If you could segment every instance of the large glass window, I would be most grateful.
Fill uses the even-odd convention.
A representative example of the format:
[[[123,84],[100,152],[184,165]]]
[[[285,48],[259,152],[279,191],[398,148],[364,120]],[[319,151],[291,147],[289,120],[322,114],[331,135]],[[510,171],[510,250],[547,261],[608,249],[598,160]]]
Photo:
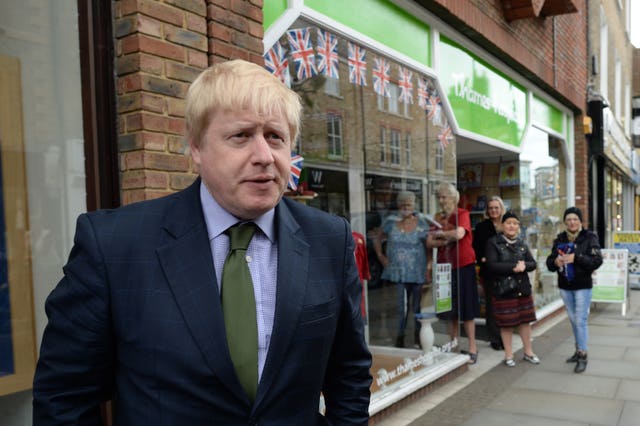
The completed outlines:
[[[4,102],[0,102],[0,134],[2,178],[0,188],[0,214],[3,238],[0,243],[1,270],[5,273],[0,283],[0,396],[31,387],[36,346],[33,340],[39,341],[45,324],[44,299],[61,276],[63,263],[68,255],[78,214],[86,209],[85,170],[81,96],[78,21],[78,2],[74,0],[43,2],[8,0],[3,2],[0,25],[0,93]],[[0,410],[7,419],[30,411],[31,395],[19,395],[9,401],[0,399]]]
[[[537,269],[533,275],[534,299],[537,309],[559,298],[556,274],[548,272],[545,263],[554,239],[558,233],[564,231],[563,212],[567,206],[567,186],[566,159],[563,142],[532,126],[529,132],[519,159],[520,179],[520,193],[505,197],[516,211],[521,212],[521,232],[538,263]]]
[[[431,255],[425,246],[425,237],[432,224],[426,215],[435,215],[440,208],[436,199],[435,189],[440,182],[455,182],[455,158],[456,142],[449,128],[432,78],[388,56],[300,19],[290,28],[305,29],[290,34],[307,35],[311,47],[315,47],[319,34],[325,40],[336,37],[335,52],[306,48],[315,56],[296,60],[289,56],[292,89],[301,94],[305,107],[299,153],[305,158],[300,186],[314,193],[305,195],[307,204],[350,218],[353,230],[365,236],[369,269],[367,284],[368,310],[366,317],[370,345],[374,350],[374,372],[389,371],[390,375],[375,377],[373,391],[408,377],[409,371],[395,368],[404,363],[404,359],[422,356],[417,335],[419,327],[414,315],[416,311],[436,312],[430,274],[427,270],[427,258]],[[413,217],[419,218],[414,245],[421,257],[407,257],[412,263],[406,267],[414,272],[409,279],[418,283],[410,295],[412,300],[408,309],[395,272],[382,259],[381,255],[393,256],[391,239],[405,234],[399,222],[403,211],[410,203]],[[433,323],[436,347],[451,349],[447,323]],[[337,68],[330,79],[327,66],[315,67],[330,62],[322,55],[332,55]],[[291,44],[288,35],[284,34],[278,42],[292,52],[299,43]],[[387,357],[377,348],[388,348],[392,356]],[[401,334],[405,336],[401,343],[398,338]]]

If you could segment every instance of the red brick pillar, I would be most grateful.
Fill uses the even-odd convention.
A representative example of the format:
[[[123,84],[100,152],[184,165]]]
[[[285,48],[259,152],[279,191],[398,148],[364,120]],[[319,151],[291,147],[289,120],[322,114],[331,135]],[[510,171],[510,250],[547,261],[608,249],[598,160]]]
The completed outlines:
[[[117,86],[118,138],[120,157],[122,204],[163,196],[185,187],[195,178],[188,152],[188,145],[184,138],[184,99],[188,86],[202,70],[208,66],[207,45],[207,8],[204,0],[115,0],[114,5],[114,25]]]
[[[188,155],[188,144],[184,137],[184,99],[189,85],[201,71],[211,63],[238,58],[262,64],[263,12],[263,0],[114,0],[118,125],[122,200],[123,204],[159,197],[183,188],[190,184],[196,175]]]
[[[263,0],[206,0],[207,6],[207,27],[209,52],[209,60],[211,64],[230,59],[242,59],[262,65],[264,63],[263,56]]]

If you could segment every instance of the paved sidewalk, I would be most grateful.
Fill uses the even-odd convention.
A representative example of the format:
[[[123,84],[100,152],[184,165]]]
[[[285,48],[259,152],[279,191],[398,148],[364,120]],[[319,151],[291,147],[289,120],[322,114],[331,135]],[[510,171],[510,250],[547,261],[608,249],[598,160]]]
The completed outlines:
[[[630,306],[625,317],[621,316],[621,305],[598,303],[592,307],[590,322],[589,362],[586,372],[578,374],[573,373],[574,364],[566,364],[565,359],[574,352],[573,336],[565,313],[533,330],[533,348],[542,360],[541,365],[533,365],[522,361],[521,341],[514,335],[516,367],[510,368],[502,365],[503,353],[484,346],[480,348],[478,364],[471,367],[469,372],[400,410],[377,424],[384,426],[425,425],[452,426],[476,426],[481,425],[504,426],[585,426],[590,425],[635,426],[640,424],[640,290],[630,290]]]

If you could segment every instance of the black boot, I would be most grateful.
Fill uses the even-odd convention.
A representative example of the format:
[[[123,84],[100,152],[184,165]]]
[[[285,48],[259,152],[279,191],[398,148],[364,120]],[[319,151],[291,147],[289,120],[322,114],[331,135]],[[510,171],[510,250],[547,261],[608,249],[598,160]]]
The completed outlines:
[[[398,335],[396,339],[395,347],[400,348],[404,348],[404,335]]]
[[[566,359],[566,363],[574,363],[578,362],[578,351],[576,350],[572,356]]]
[[[581,373],[585,371],[587,366],[587,353],[585,352],[578,352],[578,356],[576,365],[574,371],[576,373]]]
[[[419,349],[421,346],[421,344],[419,335],[419,331],[416,331],[414,334],[414,343]]]

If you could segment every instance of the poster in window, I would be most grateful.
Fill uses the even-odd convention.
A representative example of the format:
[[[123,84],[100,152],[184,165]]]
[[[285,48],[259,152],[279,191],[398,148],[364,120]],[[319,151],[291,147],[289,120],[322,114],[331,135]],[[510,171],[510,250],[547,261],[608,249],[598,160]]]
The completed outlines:
[[[480,187],[482,182],[482,164],[463,164],[458,167],[458,186],[463,189],[466,188],[473,188]]]
[[[18,59],[0,55],[0,136],[0,343],[0,396],[31,388],[36,358],[32,293],[31,262],[27,208],[27,194],[23,137],[22,100],[20,74],[20,65]]]
[[[519,169],[519,165],[518,161],[514,161],[510,162],[500,163],[499,178],[499,186],[503,187],[508,186],[518,186],[520,183]]]

